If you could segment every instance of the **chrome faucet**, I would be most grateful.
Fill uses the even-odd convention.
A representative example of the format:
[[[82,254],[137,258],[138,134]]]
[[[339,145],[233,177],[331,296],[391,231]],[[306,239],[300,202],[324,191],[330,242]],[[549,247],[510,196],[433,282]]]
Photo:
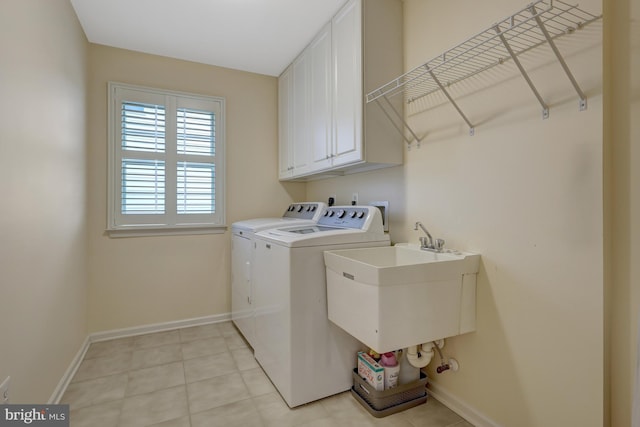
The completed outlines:
[[[445,242],[443,239],[435,239],[435,243],[432,236],[429,232],[423,225],[422,223],[418,221],[415,224],[414,230],[418,231],[418,226],[423,230],[426,235],[426,237],[423,236],[419,238],[420,242],[420,248],[426,250],[430,250],[438,252],[441,252],[444,246]]]
[[[429,249],[433,248],[433,239],[431,235],[427,229],[425,228],[421,222],[416,222],[415,225],[414,230],[418,231],[418,227],[419,227],[423,230],[427,237],[420,237],[421,247],[423,249],[429,248]]]

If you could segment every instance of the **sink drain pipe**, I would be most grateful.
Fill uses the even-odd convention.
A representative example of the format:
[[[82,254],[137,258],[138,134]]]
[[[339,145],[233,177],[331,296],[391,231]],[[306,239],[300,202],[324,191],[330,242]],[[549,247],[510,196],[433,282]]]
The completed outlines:
[[[458,362],[454,359],[450,358],[446,361],[440,349],[444,346],[444,340],[439,340],[441,341],[424,343],[418,346],[411,346],[407,348],[407,361],[413,366],[421,369],[425,367],[430,363],[434,356],[436,350],[438,353],[441,361],[440,365],[436,368],[436,372],[439,374],[450,369],[456,372],[459,368]]]
[[[427,366],[430,362],[434,356],[434,352],[435,344],[431,342],[420,344],[420,351],[418,351],[418,346],[412,346],[408,347],[407,352],[407,359],[410,364],[415,367],[419,368],[423,368]]]

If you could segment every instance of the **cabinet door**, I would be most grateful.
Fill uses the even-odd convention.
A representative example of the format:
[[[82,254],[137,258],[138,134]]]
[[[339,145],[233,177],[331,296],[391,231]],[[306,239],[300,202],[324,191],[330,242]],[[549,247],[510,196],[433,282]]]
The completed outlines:
[[[293,172],[294,176],[303,174],[309,171],[310,167],[310,154],[311,134],[309,126],[309,78],[310,56],[308,51],[304,51],[294,62],[292,67],[293,73],[293,138],[292,148]]]
[[[309,122],[311,134],[311,170],[321,170],[331,166],[332,142],[331,91],[331,66],[332,62],[331,23],[328,23],[309,46],[310,60],[310,115]]]
[[[332,20],[332,46],[334,74],[333,83],[333,120],[334,124],[333,153],[333,166],[362,160],[362,120],[363,100],[362,77],[362,11],[361,0],[350,0]]]
[[[291,177],[293,168],[292,155],[292,115],[293,111],[292,94],[293,94],[292,87],[293,83],[292,76],[292,67],[288,67],[280,76],[278,82],[278,114],[279,154],[279,179]]]

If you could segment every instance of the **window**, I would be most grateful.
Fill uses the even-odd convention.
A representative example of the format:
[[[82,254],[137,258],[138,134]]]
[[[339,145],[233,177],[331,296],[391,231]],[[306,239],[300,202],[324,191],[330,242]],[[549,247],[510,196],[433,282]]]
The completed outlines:
[[[109,164],[108,229],[111,235],[122,235],[185,232],[222,232],[225,228],[224,201],[224,112],[225,102],[223,98],[207,97],[138,87],[116,83],[109,83]]]

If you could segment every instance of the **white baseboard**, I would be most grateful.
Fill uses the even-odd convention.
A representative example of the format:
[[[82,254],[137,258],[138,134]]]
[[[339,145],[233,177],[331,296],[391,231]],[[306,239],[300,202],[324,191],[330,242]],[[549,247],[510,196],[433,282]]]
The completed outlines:
[[[92,333],[87,336],[67,370],[59,382],[49,400],[48,404],[58,404],[79,367],[91,343],[113,339],[141,335],[150,333],[166,331],[189,327],[223,322],[231,320],[231,313],[214,315],[197,318],[166,322],[135,327]]]
[[[54,390],[47,404],[58,404],[72,379],[79,367],[89,347],[90,343],[89,335],[87,336],[70,365]]]
[[[141,335],[145,334],[172,330],[189,327],[222,322],[231,320],[231,313],[222,314],[182,320],[159,323],[107,331],[91,333],[89,336],[90,342],[96,342],[119,338]]]
[[[465,419],[469,423],[476,427],[501,427],[501,425],[490,419],[468,404],[441,387],[433,383],[428,383],[428,391],[431,396]]]

